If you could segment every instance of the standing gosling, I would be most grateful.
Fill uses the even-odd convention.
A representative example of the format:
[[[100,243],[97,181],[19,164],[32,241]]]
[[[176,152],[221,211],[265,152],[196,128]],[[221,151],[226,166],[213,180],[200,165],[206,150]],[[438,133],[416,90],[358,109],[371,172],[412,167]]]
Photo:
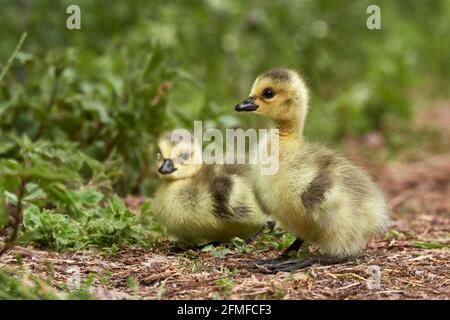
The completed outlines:
[[[274,271],[288,271],[309,266],[315,263],[331,264],[341,262],[358,256],[362,253],[370,239],[384,231],[389,221],[389,210],[383,195],[366,172],[342,156],[320,145],[308,143],[303,138],[303,129],[308,107],[308,92],[304,83],[296,71],[286,69],[275,69],[258,76],[251,89],[250,97],[234,107],[236,111],[246,111],[270,117],[274,120],[279,130],[279,170],[274,176],[260,175],[257,166],[253,166],[250,175],[257,199],[263,211],[274,217],[287,230],[295,234],[298,238],[289,249],[299,250],[304,240],[319,247],[320,255],[311,255],[302,259],[278,259],[261,262]]]
[[[176,237],[182,246],[188,246],[211,242],[220,243],[228,242],[234,237],[248,239],[257,234],[264,228],[267,218],[261,211],[255,199],[251,186],[245,182],[240,173],[242,166],[196,164],[193,160],[194,155],[193,146],[194,141],[191,135],[190,141],[182,140],[173,142],[170,133],[164,135],[159,138],[158,144],[161,163],[158,171],[163,181],[155,194],[154,204],[155,211],[162,224],[172,236]]]

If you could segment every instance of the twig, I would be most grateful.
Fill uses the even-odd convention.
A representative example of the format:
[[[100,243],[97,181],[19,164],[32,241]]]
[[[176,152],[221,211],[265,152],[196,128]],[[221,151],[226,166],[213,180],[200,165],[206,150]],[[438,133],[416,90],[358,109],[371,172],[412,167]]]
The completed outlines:
[[[349,276],[354,277],[358,279],[363,281],[367,281],[368,280],[363,277],[354,273],[350,273],[334,274],[330,273],[330,275],[332,275],[336,277],[347,277]]]
[[[430,258],[431,257],[433,256],[431,255],[427,255],[425,256],[421,256],[414,258],[408,260],[410,261],[417,261]]]
[[[378,294],[385,293],[385,294],[392,293],[403,293],[406,291],[404,290],[387,290],[383,291],[379,291],[377,292]]]
[[[337,288],[337,290],[342,290],[347,289],[349,288],[360,284],[360,282],[357,282],[353,283],[343,287]]]
[[[13,250],[12,248],[13,251],[26,256],[33,257],[40,257],[44,255],[44,253],[39,251],[34,250],[27,248],[19,246],[15,246]]]
[[[24,196],[26,183],[22,178],[17,198],[17,204],[15,209],[10,217],[11,221],[8,225],[3,228],[1,233],[3,233],[3,229],[13,228],[12,234],[10,238],[6,240],[4,247],[0,249],[0,256],[2,255],[14,247],[14,245],[18,237],[19,231],[23,221],[23,209],[22,200]]]
[[[399,281],[410,284],[410,285],[415,286],[425,287],[424,285],[417,283],[413,282],[400,278],[398,278]]]
[[[173,85],[170,81],[163,81],[158,87],[156,94],[153,98],[151,102],[151,106],[156,106],[161,100],[165,92],[171,89]]]
[[[243,296],[251,296],[267,293],[269,292],[269,289],[267,288],[265,289],[263,289],[258,291],[247,293],[242,293]]]

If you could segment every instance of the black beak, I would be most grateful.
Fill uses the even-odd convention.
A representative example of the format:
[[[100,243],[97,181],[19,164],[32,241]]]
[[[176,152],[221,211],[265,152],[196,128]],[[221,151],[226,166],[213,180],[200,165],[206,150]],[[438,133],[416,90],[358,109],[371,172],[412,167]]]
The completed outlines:
[[[163,162],[158,171],[162,174],[169,174],[177,170],[174,166],[174,164],[172,160],[170,159],[164,159]]]
[[[236,105],[234,110],[239,112],[242,111],[246,111],[248,112],[257,110],[259,106],[255,104],[256,97],[254,96],[253,96],[246,99],[242,102]]]

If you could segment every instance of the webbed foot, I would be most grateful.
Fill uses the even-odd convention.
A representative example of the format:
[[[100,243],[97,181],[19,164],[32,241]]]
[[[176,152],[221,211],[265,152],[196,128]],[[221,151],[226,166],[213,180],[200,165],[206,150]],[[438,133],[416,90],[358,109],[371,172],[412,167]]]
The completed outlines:
[[[290,259],[276,263],[269,264],[265,265],[269,272],[273,273],[282,272],[288,272],[296,270],[301,269],[307,268],[315,264],[327,265],[336,264],[344,262],[348,260],[348,258],[341,258],[324,256],[316,255],[311,255],[306,257]]]
[[[302,239],[297,238],[291,245],[282,252],[280,256],[277,257],[272,259],[254,260],[246,260],[245,263],[250,264],[257,267],[260,266],[266,266],[278,264],[290,259],[289,252],[293,251],[297,252],[302,246],[304,242]]]

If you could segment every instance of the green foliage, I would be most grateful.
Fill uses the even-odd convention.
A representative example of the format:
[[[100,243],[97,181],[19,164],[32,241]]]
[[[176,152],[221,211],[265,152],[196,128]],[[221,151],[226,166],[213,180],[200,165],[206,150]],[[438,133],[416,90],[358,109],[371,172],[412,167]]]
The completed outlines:
[[[6,208],[5,194],[1,192],[0,193],[0,227],[4,226],[8,221],[9,217],[9,213],[7,209]]]
[[[156,299],[157,300],[161,300],[166,291],[166,287],[165,286],[166,284],[164,280],[159,287],[157,292]]]
[[[41,247],[46,247],[58,249],[67,248],[75,248],[77,243],[80,239],[81,227],[77,222],[66,215],[52,212],[52,211],[44,209],[41,211],[37,206],[31,205],[25,211],[25,218],[24,225],[26,230],[21,240],[25,242],[33,241],[37,245]]]
[[[41,139],[76,142],[79,150],[98,160],[116,159],[122,161],[125,174],[117,183],[117,187],[125,193],[141,185],[140,177],[145,175],[150,161],[151,147],[155,135],[166,126],[164,107],[164,94],[159,87],[172,77],[168,67],[163,65],[162,58],[157,49],[148,48],[140,50],[140,57],[131,59],[126,52],[122,51],[104,56],[94,56],[76,47],[46,54],[42,59],[29,54],[26,63],[23,67],[25,72],[32,75],[27,81],[26,94],[25,89],[18,79],[6,84],[0,92],[0,111],[3,115],[0,119],[0,151],[7,152],[8,148],[2,131],[18,135],[27,135],[33,142]]]
[[[48,281],[45,281],[32,274],[22,271],[18,273],[14,273],[0,269],[0,300],[15,300],[19,299],[34,300],[51,300],[68,299],[72,300],[81,299],[79,300],[96,299],[89,291],[91,283],[90,283],[89,279],[81,284],[80,288],[70,292],[68,291],[61,291],[51,286]]]
[[[136,215],[126,208],[121,200],[117,197],[113,197],[112,201],[108,201],[104,207],[98,207],[91,209],[85,207],[81,208],[80,215],[75,220],[67,215],[44,209],[41,210],[37,207],[32,205],[25,210],[25,220],[24,224],[25,228],[21,241],[26,242],[31,242],[40,247],[50,248],[58,250],[70,248],[75,249],[83,249],[90,246],[95,246],[103,248],[113,248],[125,244],[133,244],[148,245],[152,244],[153,237],[142,229],[137,220]]]
[[[269,233],[265,232],[256,238],[252,244],[257,251],[260,252],[267,251],[274,248],[281,251],[288,247],[293,243],[295,239],[295,235],[285,233],[280,228],[274,228],[276,229]]]
[[[219,245],[221,246],[207,245],[209,246],[205,246],[202,250],[204,252],[210,252],[213,256],[218,257],[223,257],[230,253],[231,251],[231,249],[230,249],[225,246]]]
[[[3,159],[0,168],[0,194],[3,202],[8,202],[14,207],[18,201],[17,189],[25,182],[25,191],[21,200],[24,207],[24,227],[19,240],[24,243],[34,243],[36,246],[58,250],[67,249],[81,249],[92,246],[104,248],[115,248],[121,245],[151,245],[153,240],[150,230],[141,226],[138,216],[127,208],[119,197],[112,193],[113,180],[121,173],[115,161],[100,163],[77,150],[75,145],[68,143],[50,143],[43,140],[33,144],[25,135],[22,139],[13,138],[14,146],[11,150],[17,153],[17,159]],[[7,211],[4,204],[2,210]],[[6,219],[2,219],[4,225]]]
[[[223,291],[223,293],[228,294],[236,285],[232,278],[227,277],[216,280],[215,282],[214,282],[216,286],[220,287]]]
[[[238,237],[235,237],[231,240],[231,244],[236,252],[245,253],[249,253],[253,251],[253,248],[249,245],[242,239]]]

